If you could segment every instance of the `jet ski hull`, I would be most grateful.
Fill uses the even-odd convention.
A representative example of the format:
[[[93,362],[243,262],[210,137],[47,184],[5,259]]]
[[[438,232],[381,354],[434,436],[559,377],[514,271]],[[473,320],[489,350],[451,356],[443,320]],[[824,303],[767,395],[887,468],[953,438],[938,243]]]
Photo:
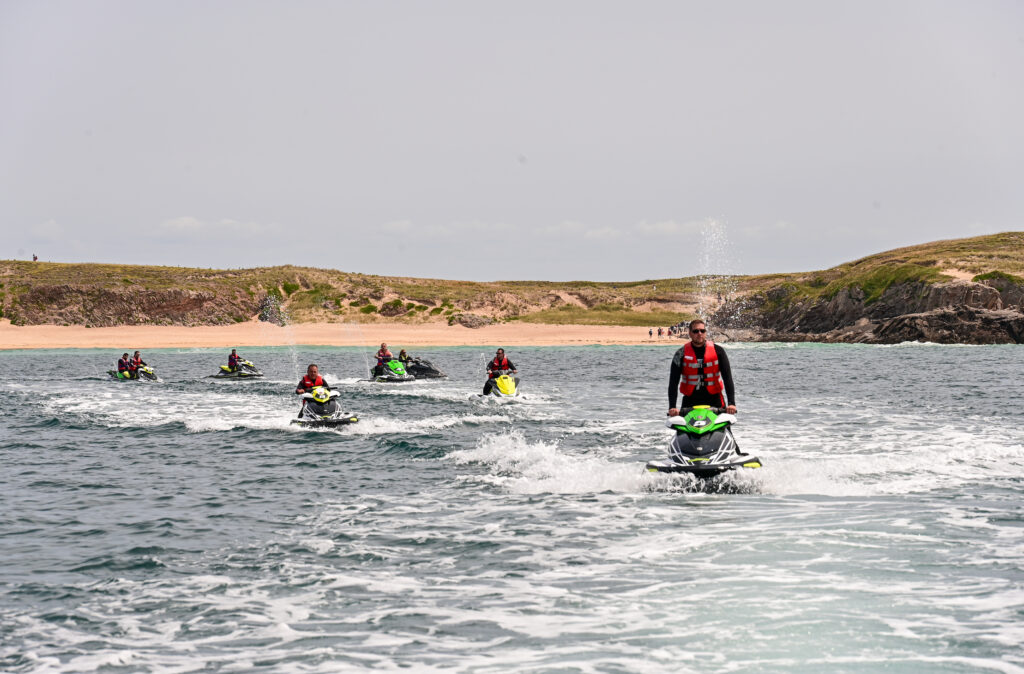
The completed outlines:
[[[405,383],[415,381],[416,377],[409,375],[402,376],[384,375],[376,376],[369,380],[370,381],[378,383]]]
[[[432,379],[447,378],[446,374],[435,367],[427,360],[421,359],[417,361],[409,361],[406,365],[406,371],[417,379]]]
[[[659,460],[651,461],[646,464],[646,470],[650,472],[677,474],[681,473],[690,474],[700,478],[712,478],[733,470],[744,468],[761,468],[762,464],[758,458],[748,455],[737,455],[735,461],[720,463],[714,463],[698,460],[688,464],[667,460]]]
[[[358,422],[358,418],[354,415],[349,417],[322,419],[314,419],[310,418],[302,419],[292,419],[291,424],[307,428],[332,428],[350,425]]]
[[[119,381],[158,381],[158,377],[154,373],[139,371],[138,376],[134,377],[120,377],[118,371],[109,369],[108,374],[113,379]]]
[[[740,452],[730,426],[736,420],[733,415],[723,414],[722,410],[699,406],[684,410],[684,416],[667,419],[666,425],[677,431],[669,447],[669,455],[666,459],[652,460],[646,464],[646,471],[657,473],[685,473],[700,478],[713,478],[736,469],[761,468],[762,464],[757,457]]]
[[[221,365],[219,371],[215,374],[210,376],[210,378],[230,378],[241,379],[257,377],[264,377],[263,373],[255,367],[251,361],[245,360],[240,360],[237,365],[235,370],[231,370],[229,365]]]

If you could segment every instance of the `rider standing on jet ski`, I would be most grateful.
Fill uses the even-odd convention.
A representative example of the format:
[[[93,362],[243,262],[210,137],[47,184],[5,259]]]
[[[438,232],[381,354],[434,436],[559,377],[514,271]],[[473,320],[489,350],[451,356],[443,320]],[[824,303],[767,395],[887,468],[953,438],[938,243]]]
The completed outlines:
[[[301,394],[312,391],[316,387],[322,387],[331,390],[326,381],[318,374],[318,366],[315,364],[310,364],[307,369],[307,374],[301,379],[296,388],[295,394]]]
[[[689,323],[690,341],[676,352],[672,361],[668,391],[669,407],[668,416],[677,416],[680,410],[676,408],[677,390],[683,394],[682,408],[703,405],[714,407],[724,407],[729,414],[736,414],[734,387],[729,360],[723,348],[706,339],[706,328],[704,320],[696,319]]]
[[[513,374],[517,373],[516,367],[510,360],[505,357],[505,353],[503,349],[499,348],[494,359],[488,363],[487,367],[488,379],[485,383],[483,392],[484,396],[489,394],[493,386],[493,380],[500,375],[502,370],[511,370]]]

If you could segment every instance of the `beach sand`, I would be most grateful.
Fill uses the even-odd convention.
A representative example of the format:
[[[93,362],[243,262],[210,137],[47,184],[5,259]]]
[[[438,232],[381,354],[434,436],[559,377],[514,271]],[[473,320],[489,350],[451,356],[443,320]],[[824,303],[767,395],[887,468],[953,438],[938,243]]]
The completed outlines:
[[[674,338],[648,338],[646,327],[554,325],[516,323],[498,324],[475,329],[439,324],[416,325],[393,323],[343,324],[297,324],[283,327],[261,322],[250,322],[227,326],[182,327],[174,326],[127,326],[96,328],[48,325],[30,326],[13,326],[7,319],[0,320],[0,349],[79,348],[111,348],[117,350],[193,347],[228,347],[305,345],[354,346],[378,346],[382,341],[399,347],[448,346],[503,346],[612,345],[662,344],[679,346],[682,342]]]

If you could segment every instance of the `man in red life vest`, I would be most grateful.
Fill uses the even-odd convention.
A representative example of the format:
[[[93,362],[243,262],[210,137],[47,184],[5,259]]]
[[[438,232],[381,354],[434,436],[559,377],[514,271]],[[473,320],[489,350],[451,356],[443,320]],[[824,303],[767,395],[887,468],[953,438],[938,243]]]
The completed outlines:
[[[140,351],[136,350],[134,353],[133,357],[131,361],[132,369],[133,373],[137,376],[137,371],[140,367],[144,367],[148,365],[141,359]]]
[[[126,351],[118,361],[117,366],[118,375],[127,378],[132,378],[133,369],[132,366],[132,360]]]
[[[307,369],[307,374],[301,379],[296,388],[295,394],[301,394],[312,391],[316,387],[323,387],[330,390],[330,388],[326,381],[318,374],[318,366],[315,364],[310,364]]]
[[[704,405],[725,409],[728,414],[736,414],[734,387],[729,360],[723,348],[706,339],[706,327],[703,320],[697,319],[690,322],[689,329],[690,341],[675,353],[671,367],[668,393],[669,407],[668,416],[677,416],[680,409],[676,407],[677,393],[683,393],[682,408]]]
[[[374,369],[374,375],[377,376],[382,375],[384,370],[384,365],[386,361],[393,359],[393,355],[388,348],[387,343],[382,343],[380,348],[376,354],[377,363]]]
[[[239,364],[242,358],[236,354],[236,349],[232,349],[228,359],[228,366],[230,371],[233,372],[237,371]]]
[[[487,367],[488,379],[485,383],[483,394],[488,396],[493,386],[493,379],[501,375],[503,370],[510,370],[514,375],[517,371],[515,366],[510,360],[505,357],[505,353],[503,349],[499,348],[494,359],[488,363]]]

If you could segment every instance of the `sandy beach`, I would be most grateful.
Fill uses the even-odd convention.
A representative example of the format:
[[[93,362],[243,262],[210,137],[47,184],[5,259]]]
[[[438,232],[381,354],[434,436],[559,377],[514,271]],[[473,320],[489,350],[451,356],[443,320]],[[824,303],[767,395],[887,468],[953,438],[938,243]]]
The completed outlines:
[[[474,329],[434,324],[414,325],[393,323],[351,324],[299,324],[282,327],[259,321],[227,326],[183,327],[173,326],[128,326],[93,328],[48,325],[30,326],[13,326],[7,319],[0,321],[0,349],[87,348],[137,349],[158,348],[274,346],[293,345],[372,346],[387,342],[401,347],[446,346],[513,346],[679,344],[679,339],[648,337],[646,328],[639,327],[526,324],[508,323]]]

